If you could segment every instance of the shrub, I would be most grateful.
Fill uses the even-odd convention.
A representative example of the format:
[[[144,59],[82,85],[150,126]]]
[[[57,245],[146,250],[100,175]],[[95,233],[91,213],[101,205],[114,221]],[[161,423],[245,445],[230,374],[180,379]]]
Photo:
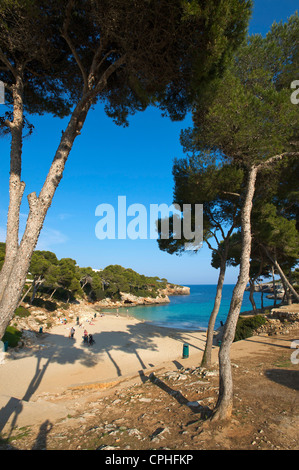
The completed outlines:
[[[255,330],[262,325],[263,325],[267,322],[266,318],[262,315],[256,315],[256,316],[245,318],[239,318],[237,324],[234,341],[237,341],[245,339],[253,335],[254,330]]]
[[[23,307],[24,306],[20,306],[16,309],[15,314],[15,316],[25,318],[23,317],[27,317],[31,315],[30,314],[29,310]]]
[[[62,303],[60,306],[60,308],[64,310],[68,310],[70,308],[70,304],[66,303]]]
[[[44,307],[47,311],[52,312],[56,310],[57,308],[57,304],[55,302],[48,300],[47,299],[44,303]]]
[[[57,308],[57,304],[54,302],[49,300],[45,300],[41,298],[35,298],[32,303],[33,306],[35,306],[46,309],[47,311],[52,312],[56,310]]]
[[[7,341],[9,347],[16,347],[23,333],[16,328],[12,326],[8,326],[4,335],[2,339],[3,342]]]

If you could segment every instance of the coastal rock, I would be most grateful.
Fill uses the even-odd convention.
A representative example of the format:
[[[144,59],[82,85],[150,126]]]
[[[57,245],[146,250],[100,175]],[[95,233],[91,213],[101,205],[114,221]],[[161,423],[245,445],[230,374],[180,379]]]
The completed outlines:
[[[101,301],[96,302],[94,305],[95,307],[106,308],[118,308],[126,306],[148,305],[169,303],[170,301],[169,297],[161,291],[158,296],[154,297],[141,297],[128,293],[120,292],[121,300],[116,301],[109,298],[106,298]]]
[[[168,284],[165,289],[161,290],[161,293],[167,295],[167,296],[176,295],[190,295],[190,288],[191,287]]]
[[[123,304],[128,305],[126,304],[143,305],[152,304],[169,303],[170,301],[167,295],[163,294],[159,295],[156,297],[138,297],[129,293],[125,293],[121,292],[121,299]]]

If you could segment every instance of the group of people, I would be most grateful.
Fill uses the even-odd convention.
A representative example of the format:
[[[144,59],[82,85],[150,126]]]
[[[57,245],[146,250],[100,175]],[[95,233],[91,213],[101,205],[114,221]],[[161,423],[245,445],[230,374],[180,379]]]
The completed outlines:
[[[85,329],[84,331],[83,340],[84,344],[88,344],[90,346],[95,343],[94,339],[92,334],[88,334],[88,333]],[[70,330],[69,338],[74,338],[75,330],[75,329],[73,326]]]
[[[84,344],[88,344],[90,347],[95,342],[93,338],[93,335],[91,334],[87,334],[89,333],[85,330],[84,332],[83,339]]]

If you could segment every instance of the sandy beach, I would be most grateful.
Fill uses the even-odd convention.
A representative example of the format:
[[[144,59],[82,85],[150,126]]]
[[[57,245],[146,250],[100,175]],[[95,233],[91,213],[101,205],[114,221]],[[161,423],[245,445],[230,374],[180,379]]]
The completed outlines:
[[[106,314],[102,317],[98,316],[93,322],[83,322],[82,328],[74,324],[59,325],[53,328],[41,337],[39,347],[35,349],[19,351],[15,356],[14,360],[9,360],[9,353],[5,364],[1,366],[0,374],[6,380],[1,380],[0,387],[0,393],[20,398],[30,394],[31,400],[45,392],[62,392],[65,388],[91,382],[113,381],[159,365],[166,361],[181,360],[184,343],[189,343],[189,356],[201,353],[204,347],[206,334],[202,332],[194,332],[175,330],[155,326],[129,317]],[[82,339],[85,328],[93,336],[95,343],[91,346],[84,344]],[[75,329],[74,339],[69,338],[70,329],[73,325]]]
[[[137,377],[143,373],[147,373],[169,363],[175,368],[175,364],[192,360],[198,363],[204,348],[206,333],[201,331],[176,330],[155,326],[149,323],[140,321],[130,316],[107,313],[90,321],[83,321],[81,327],[73,323],[62,324],[54,327],[48,332],[41,335],[35,345],[31,348],[25,348],[17,351],[9,350],[6,355],[4,364],[0,364],[0,406],[4,409],[9,409],[8,414],[12,415],[10,406],[19,407],[21,402],[23,412],[18,414],[18,421],[16,425],[29,424],[43,418],[41,407],[37,408],[38,403],[42,406],[42,400],[50,394],[62,394],[68,389],[90,384],[101,384],[118,382],[133,376]],[[95,342],[91,347],[83,343],[83,334],[85,329],[93,336]],[[183,359],[183,346],[187,342],[189,346],[189,359]],[[2,412],[2,427],[0,414],[0,431],[4,425],[6,419]],[[74,338],[69,338],[71,326],[75,328]],[[53,409],[53,413],[57,412],[58,416],[67,410]],[[24,414],[24,409],[29,409],[29,403],[33,411]]]

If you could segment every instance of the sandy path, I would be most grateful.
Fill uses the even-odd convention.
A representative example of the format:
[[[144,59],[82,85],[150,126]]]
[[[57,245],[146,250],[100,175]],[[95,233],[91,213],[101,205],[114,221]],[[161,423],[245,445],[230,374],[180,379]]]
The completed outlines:
[[[21,350],[15,355],[16,359],[10,360],[8,356],[4,364],[0,366],[0,394],[28,401],[35,401],[39,395],[47,393],[61,393],[65,388],[93,382],[110,382],[158,366],[164,362],[175,361],[182,361],[183,345],[186,341],[189,345],[189,357],[201,354],[205,343],[205,333],[197,331],[190,332],[157,327],[130,317],[126,317],[109,314],[95,319],[92,324],[86,323],[80,328],[74,324],[60,325],[52,328],[49,334],[45,334],[41,340],[39,349]],[[82,339],[84,328],[94,336],[95,344],[91,347],[84,345]],[[75,327],[74,340],[68,337],[71,325]]]

